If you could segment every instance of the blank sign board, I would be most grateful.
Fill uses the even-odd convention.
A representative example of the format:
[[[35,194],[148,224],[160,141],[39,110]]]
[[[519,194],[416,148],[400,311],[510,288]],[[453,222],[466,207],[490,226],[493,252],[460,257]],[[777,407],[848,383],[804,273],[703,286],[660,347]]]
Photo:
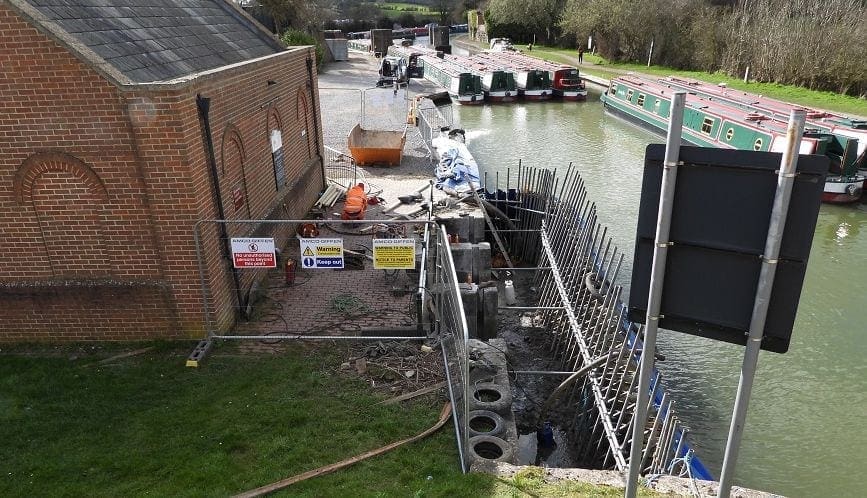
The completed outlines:
[[[670,240],[663,286],[660,327],[742,345],[746,342],[776,187],[782,154],[682,146],[680,154],[670,231]],[[762,349],[782,353],[787,352],[802,287],[829,161],[826,156],[802,155],[799,159],[764,334]],[[639,323],[645,322],[665,149],[662,144],[650,144],[646,152],[629,306],[630,319]]]

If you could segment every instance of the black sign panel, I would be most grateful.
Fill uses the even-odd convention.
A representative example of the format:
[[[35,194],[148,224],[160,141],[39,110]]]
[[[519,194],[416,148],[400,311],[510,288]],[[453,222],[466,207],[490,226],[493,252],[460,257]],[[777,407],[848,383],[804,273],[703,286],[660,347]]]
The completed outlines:
[[[660,327],[732,343],[745,344],[750,322],[782,155],[778,153],[744,151],[684,146],[680,150],[680,157],[669,239],[673,243],[668,250],[662,298]],[[787,352],[805,273],[829,161],[826,156],[800,155],[794,184],[761,349],[782,353]],[[630,318],[639,323],[645,322],[665,149],[662,144],[650,144],[646,152],[629,306]]]

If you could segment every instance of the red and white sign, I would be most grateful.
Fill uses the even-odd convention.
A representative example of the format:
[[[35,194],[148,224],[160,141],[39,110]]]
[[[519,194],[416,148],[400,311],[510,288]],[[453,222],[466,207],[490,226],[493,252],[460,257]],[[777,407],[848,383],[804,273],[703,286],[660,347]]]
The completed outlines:
[[[276,268],[275,246],[273,238],[231,238],[231,245],[234,268]]]

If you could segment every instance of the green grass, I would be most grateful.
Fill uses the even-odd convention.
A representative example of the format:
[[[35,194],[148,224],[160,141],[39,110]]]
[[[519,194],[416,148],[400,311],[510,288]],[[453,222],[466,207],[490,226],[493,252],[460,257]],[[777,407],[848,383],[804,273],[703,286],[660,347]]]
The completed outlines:
[[[810,107],[835,111],[852,116],[867,116],[867,100],[830,92],[817,91],[795,86],[756,82],[744,83],[742,79],[733,78],[721,73],[711,73],[695,71],[685,71],[659,66],[648,66],[640,64],[631,64],[611,63],[600,57],[589,54],[584,54],[584,64],[580,70],[585,73],[609,79],[629,71],[661,76],[676,75],[717,84],[723,82],[732,88]],[[550,47],[534,46],[531,55],[573,65],[577,63],[577,51]]]
[[[430,6],[418,4],[395,2],[377,2],[375,5],[381,9],[390,10],[397,10],[402,11],[417,12],[434,13]]]
[[[404,3],[375,3],[376,7],[380,10],[381,14],[390,18],[395,19],[399,17],[403,14],[412,14],[416,18],[418,22],[423,23],[427,22],[439,15],[436,11],[432,10],[429,6]]]
[[[4,346],[0,374],[0,496],[224,496],[251,489],[371,450],[422,431],[437,420],[443,401],[429,396],[393,406],[375,405],[382,399],[358,378],[338,372],[338,364],[347,357],[330,346],[314,351],[309,348],[286,354],[260,357],[237,355],[233,346],[217,346],[200,369],[186,368],[183,363],[192,345],[158,345],[150,352],[100,365],[96,361],[117,352],[118,346],[101,346],[96,351],[64,348],[26,355],[27,347],[11,352]],[[429,438],[325,476],[303,481],[282,492],[286,496],[618,496],[622,491],[573,483],[549,485],[532,473],[513,479],[498,479],[488,475],[461,475],[451,422]]]

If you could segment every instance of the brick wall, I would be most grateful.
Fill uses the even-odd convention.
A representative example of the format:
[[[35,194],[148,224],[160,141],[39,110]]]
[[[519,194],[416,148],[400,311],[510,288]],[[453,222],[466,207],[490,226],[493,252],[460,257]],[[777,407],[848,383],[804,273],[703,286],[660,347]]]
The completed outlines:
[[[4,3],[0,5],[0,234],[0,341],[41,340],[139,339],[157,337],[201,337],[205,326],[193,233],[197,220],[218,218],[196,102],[196,94],[211,98],[211,126],[219,177],[219,192],[229,219],[278,215],[282,217],[300,216],[314,201],[322,185],[319,164],[311,165],[322,130],[313,130],[312,113],[319,109],[309,103],[305,49],[205,75],[186,84],[117,87],[65,48],[24,21]],[[205,268],[222,328],[232,323],[236,301],[229,261],[224,258],[212,225],[203,229]],[[274,181],[268,137],[269,120],[278,120],[283,128],[288,184],[278,189]],[[306,124],[297,123],[298,95],[306,94]],[[235,209],[232,192],[242,189],[244,205]]]

